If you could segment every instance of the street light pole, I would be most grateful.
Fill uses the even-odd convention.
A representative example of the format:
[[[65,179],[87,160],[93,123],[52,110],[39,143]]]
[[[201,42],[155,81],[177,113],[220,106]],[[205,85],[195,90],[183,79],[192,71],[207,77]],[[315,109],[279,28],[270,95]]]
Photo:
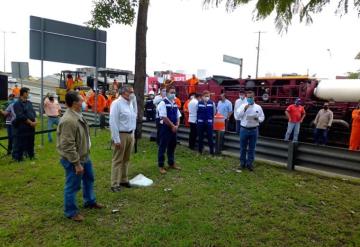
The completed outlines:
[[[260,45],[261,33],[265,33],[264,32],[259,31],[255,33],[258,33],[258,42],[257,51],[257,55],[256,70],[256,78],[258,78],[258,73],[259,59]]]
[[[16,33],[14,32],[4,31],[0,31],[3,33],[3,53],[4,71],[3,71],[5,74],[6,70],[6,35],[7,33],[14,34]]]

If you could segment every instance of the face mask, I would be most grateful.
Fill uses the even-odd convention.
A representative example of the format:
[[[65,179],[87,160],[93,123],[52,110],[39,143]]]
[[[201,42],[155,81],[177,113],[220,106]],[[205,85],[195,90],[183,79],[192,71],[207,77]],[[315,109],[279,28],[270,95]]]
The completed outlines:
[[[81,109],[83,111],[85,111],[87,106],[85,102],[82,102]]]
[[[247,98],[247,101],[249,105],[255,104],[254,103],[254,99],[252,98]]]
[[[194,99],[196,97],[192,95],[190,98],[190,99]]]
[[[27,100],[30,101],[32,97],[30,96],[32,95],[28,95]]]
[[[130,101],[131,100],[134,100],[136,97],[134,93],[131,93],[129,96]]]
[[[15,100],[14,99],[10,99],[9,101],[8,99],[8,104],[11,104],[15,102]]]
[[[241,99],[244,99],[244,95],[239,95],[240,100]]]
[[[162,97],[166,97],[166,91],[162,91],[161,94]]]
[[[168,97],[169,100],[174,100],[175,98],[175,94],[169,94]]]
[[[207,96],[205,97],[204,98],[205,103],[206,102],[210,100],[210,98],[211,97]]]

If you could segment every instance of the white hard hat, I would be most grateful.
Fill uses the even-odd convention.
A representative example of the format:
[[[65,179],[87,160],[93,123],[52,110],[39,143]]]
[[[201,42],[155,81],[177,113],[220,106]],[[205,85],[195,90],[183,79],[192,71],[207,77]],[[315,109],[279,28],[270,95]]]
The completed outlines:
[[[149,91],[149,95],[155,95],[154,91],[150,90],[152,91]]]

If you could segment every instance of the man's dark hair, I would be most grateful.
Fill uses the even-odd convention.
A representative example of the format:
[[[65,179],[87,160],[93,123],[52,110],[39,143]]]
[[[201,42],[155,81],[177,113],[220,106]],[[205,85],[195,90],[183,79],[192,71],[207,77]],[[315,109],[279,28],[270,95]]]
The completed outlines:
[[[166,91],[168,92],[172,89],[174,89],[176,92],[176,87],[172,85],[170,86],[168,86]]]
[[[30,89],[26,87],[22,87],[20,90],[20,96],[23,96],[25,94],[23,93],[27,93],[31,90]]]
[[[70,91],[66,93],[65,98],[66,105],[69,107],[72,107],[74,103],[75,102],[79,102],[80,99],[79,94],[78,92],[74,91]]]
[[[255,96],[255,95],[254,91],[247,91],[246,94],[251,94]]]

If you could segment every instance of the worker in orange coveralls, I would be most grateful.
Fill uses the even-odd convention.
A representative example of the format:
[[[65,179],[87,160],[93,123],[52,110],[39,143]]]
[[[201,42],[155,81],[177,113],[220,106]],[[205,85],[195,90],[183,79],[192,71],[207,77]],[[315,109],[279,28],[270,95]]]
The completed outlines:
[[[67,77],[66,85],[67,91],[75,89],[74,88],[74,83],[73,76],[70,74],[68,74]]]
[[[12,94],[14,94],[14,97],[17,98],[20,96],[20,89],[17,85],[16,83],[15,86],[12,90]]]
[[[193,93],[196,93],[196,86],[197,86],[199,82],[198,78],[195,78],[197,77],[193,74],[191,79],[187,80],[187,81],[189,84],[188,93],[189,95]]]
[[[174,100],[179,109],[181,108],[181,102],[179,98],[177,97],[176,96]]]
[[[97,101],[97,112],[99,113],[103,113],[106,106],[107,102],[105,98],[102,94],[98,94]],[[95,112],[95,108],[94,110],[95,104],[95,93],[93,93],[89,98],[87,102],[88,106],[90,106],[93,112]]]
[[[360,151],[360,103],[359,103],[356,109],[353,110],[352,115],[352,126],[350,140],[349,150],[358,151]]]

